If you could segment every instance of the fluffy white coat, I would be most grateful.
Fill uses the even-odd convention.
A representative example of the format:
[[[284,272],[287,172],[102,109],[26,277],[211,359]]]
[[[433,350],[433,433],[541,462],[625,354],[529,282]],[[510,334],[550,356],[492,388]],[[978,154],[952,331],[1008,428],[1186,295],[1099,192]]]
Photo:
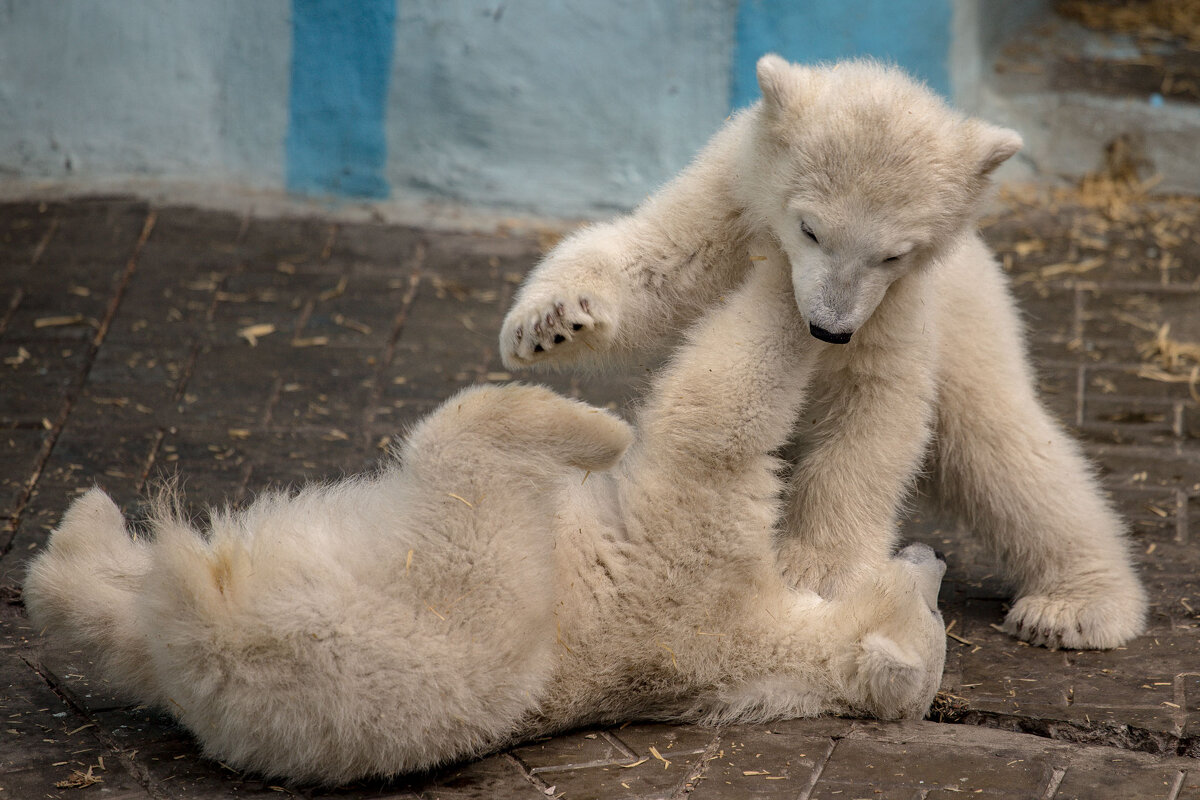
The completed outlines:
[[[848,711],[888,718],[921,716],[939,685],[946,644],[935,598],[944,568],[928,548],[916,545],[880,562],[860,594],[831,602],[785,584],[771,539],[781,512],[775,450],[784,443],[806,398],[809,377],[830,347],[809,337],[795,306],[784,260],[765,261],[744,286],[703,320],[655,384],[634,429],[603,411],[529,385],[473,388],[455,396],[411,431],[393,463],[375,475],[261,498],[242,512],[215,513],[203,535],[163,503],[148,538],[132,537],[114,502],[96,488],[75,502],[31,566],[24,587],[27,612],[53,643],[86,651],[115,686],[174,715],[196,736],[207,754],[228,764],[299,782],[330,783],[420,770],[575,726],[643,718],[721,722]]]
[[[942,498],[992,547],[1017,592],[1004,629],[1033,643],[1072,648],[1111,648],[1143,631],[1147,600],[1127,553],[1124,524],[1105,500],[1080,449],[1037,399],[1019,317],[1005,277],[975,230],[990,173],[1022,145],[1018,134],[954,113],[942,100],[895,69],[860,61],[809,69],[766,55],[757,66],[763,101],[731,119],[683,173],[628,216],[587,228],[563,241],[530,273],[506,319],[499,344],[508,366],[601,364],[647,353],[736,284],[756,258],[779,255],[790,264],[796,305],[813,336],[839,345],[818,353],[811,401],[796,432],[788,521],[779,545],[785,569],[795,583],[833,597],[845,595],[889,557],[895,542],[897,516],[921,470],[931,473]]]

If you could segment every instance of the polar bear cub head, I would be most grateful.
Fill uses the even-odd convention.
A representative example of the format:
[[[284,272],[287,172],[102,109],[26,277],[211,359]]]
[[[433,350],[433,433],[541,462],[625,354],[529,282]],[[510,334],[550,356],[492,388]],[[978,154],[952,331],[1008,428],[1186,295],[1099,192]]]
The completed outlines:
[[[953,112],[941,98],[900,71],[869,61],[843,62],[831,67],[804,67],[767,54],[758,62],[757,74],[763,97],[741,163],[740,200],[758,222],[770,228],[791,261],[796,300],[815,337],[843,344],[868,320],[892,282],[927,263],[975,218],[991,172],[1022,147],[1019,134]]]

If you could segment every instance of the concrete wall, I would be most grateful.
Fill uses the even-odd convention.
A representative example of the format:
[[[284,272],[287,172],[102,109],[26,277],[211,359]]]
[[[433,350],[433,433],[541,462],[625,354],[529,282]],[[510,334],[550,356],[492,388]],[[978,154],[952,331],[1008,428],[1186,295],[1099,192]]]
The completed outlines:
[[[140,178],[381,202],[432,199],[566,216],[597,216],[630,207],[684,166],[731,111],[757,98],[752,65],[762,53],[773,50],[797,61],[867,54],[896,61],[947,94],[957,87],[950,65],[956,13],[977,0],[268,0],[0,0],[0,178],[57,182],[82,188]]]
[[[401,0],[389,104],[387,177],[390,185],[439,196],[492,204],[512,204],[552,213],[577,214],[629,207],[684,165],[729,113],[729,75],[735,5],[725,0],[562,0],[540,3],[480,3]]]
[[[289,0],[208,0],[202,3],[173,0],[131,0],[127,2],[4,0],[0,4],[0,177],[86,181],[141,176],[237,183],[249,187],[282,186],[285,157],[281,145],[288,118],[287,99],[291,53]]]

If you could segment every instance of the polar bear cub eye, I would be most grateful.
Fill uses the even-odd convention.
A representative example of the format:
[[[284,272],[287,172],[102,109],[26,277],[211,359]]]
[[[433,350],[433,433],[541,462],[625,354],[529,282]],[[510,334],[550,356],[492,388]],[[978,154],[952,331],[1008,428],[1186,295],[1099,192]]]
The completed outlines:
[[[882,258],[882,263],[892,263],[899,262],[911,253],[917,245],[909,243],[905,243],[892,251],[892,255]]]
[[[801,231],[810,239],[815,243],[818,244],[820,242],[807,222],[801,221]]]

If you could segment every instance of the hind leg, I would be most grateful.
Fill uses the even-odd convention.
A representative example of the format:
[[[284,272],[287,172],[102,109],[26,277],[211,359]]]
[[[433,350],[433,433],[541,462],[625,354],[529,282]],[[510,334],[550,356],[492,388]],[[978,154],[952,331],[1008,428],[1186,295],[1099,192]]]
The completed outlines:
[[[946,290],[956,335],[943,349],[936,455],[938,474],[945,495],[998,554],[1018,593],[1004,626],[1008,632],[1033,643],[1071,648],[1109,648],[1121,645],[1143,631],[1147,600],[1131,563],[1125,539],[1125,526],[1104,498],[1079,447],[1037,400],[1013,302],[994,264],[978,244],[973,260],[959,266]]]
[[[157,689],[150,667],[146,640],[138,621],[142,582],[150,567],[149,546],[130,537],[119,509],[102,490],[94,488],[71,504],[58,528],[53,532],[45,550],[31,562],[23,587],[26,608],[34,625],[50,634],[54,641],[98,655],[105,675],[120,689],[145,700],[154,700]]]
[[[629,425],[613,414],[582,402],[564,397],[545,387],[510,384],[502,386],[486,385],[469,388],[452,397],[414,428],[401,447],[401,457],[407,465],[415,460],[440,462],[457,457],[466,457],[456,467],[498,457],[514,468],[525,462],[592,470],[608,469],[618,460],[632,441],[633,433]]]

